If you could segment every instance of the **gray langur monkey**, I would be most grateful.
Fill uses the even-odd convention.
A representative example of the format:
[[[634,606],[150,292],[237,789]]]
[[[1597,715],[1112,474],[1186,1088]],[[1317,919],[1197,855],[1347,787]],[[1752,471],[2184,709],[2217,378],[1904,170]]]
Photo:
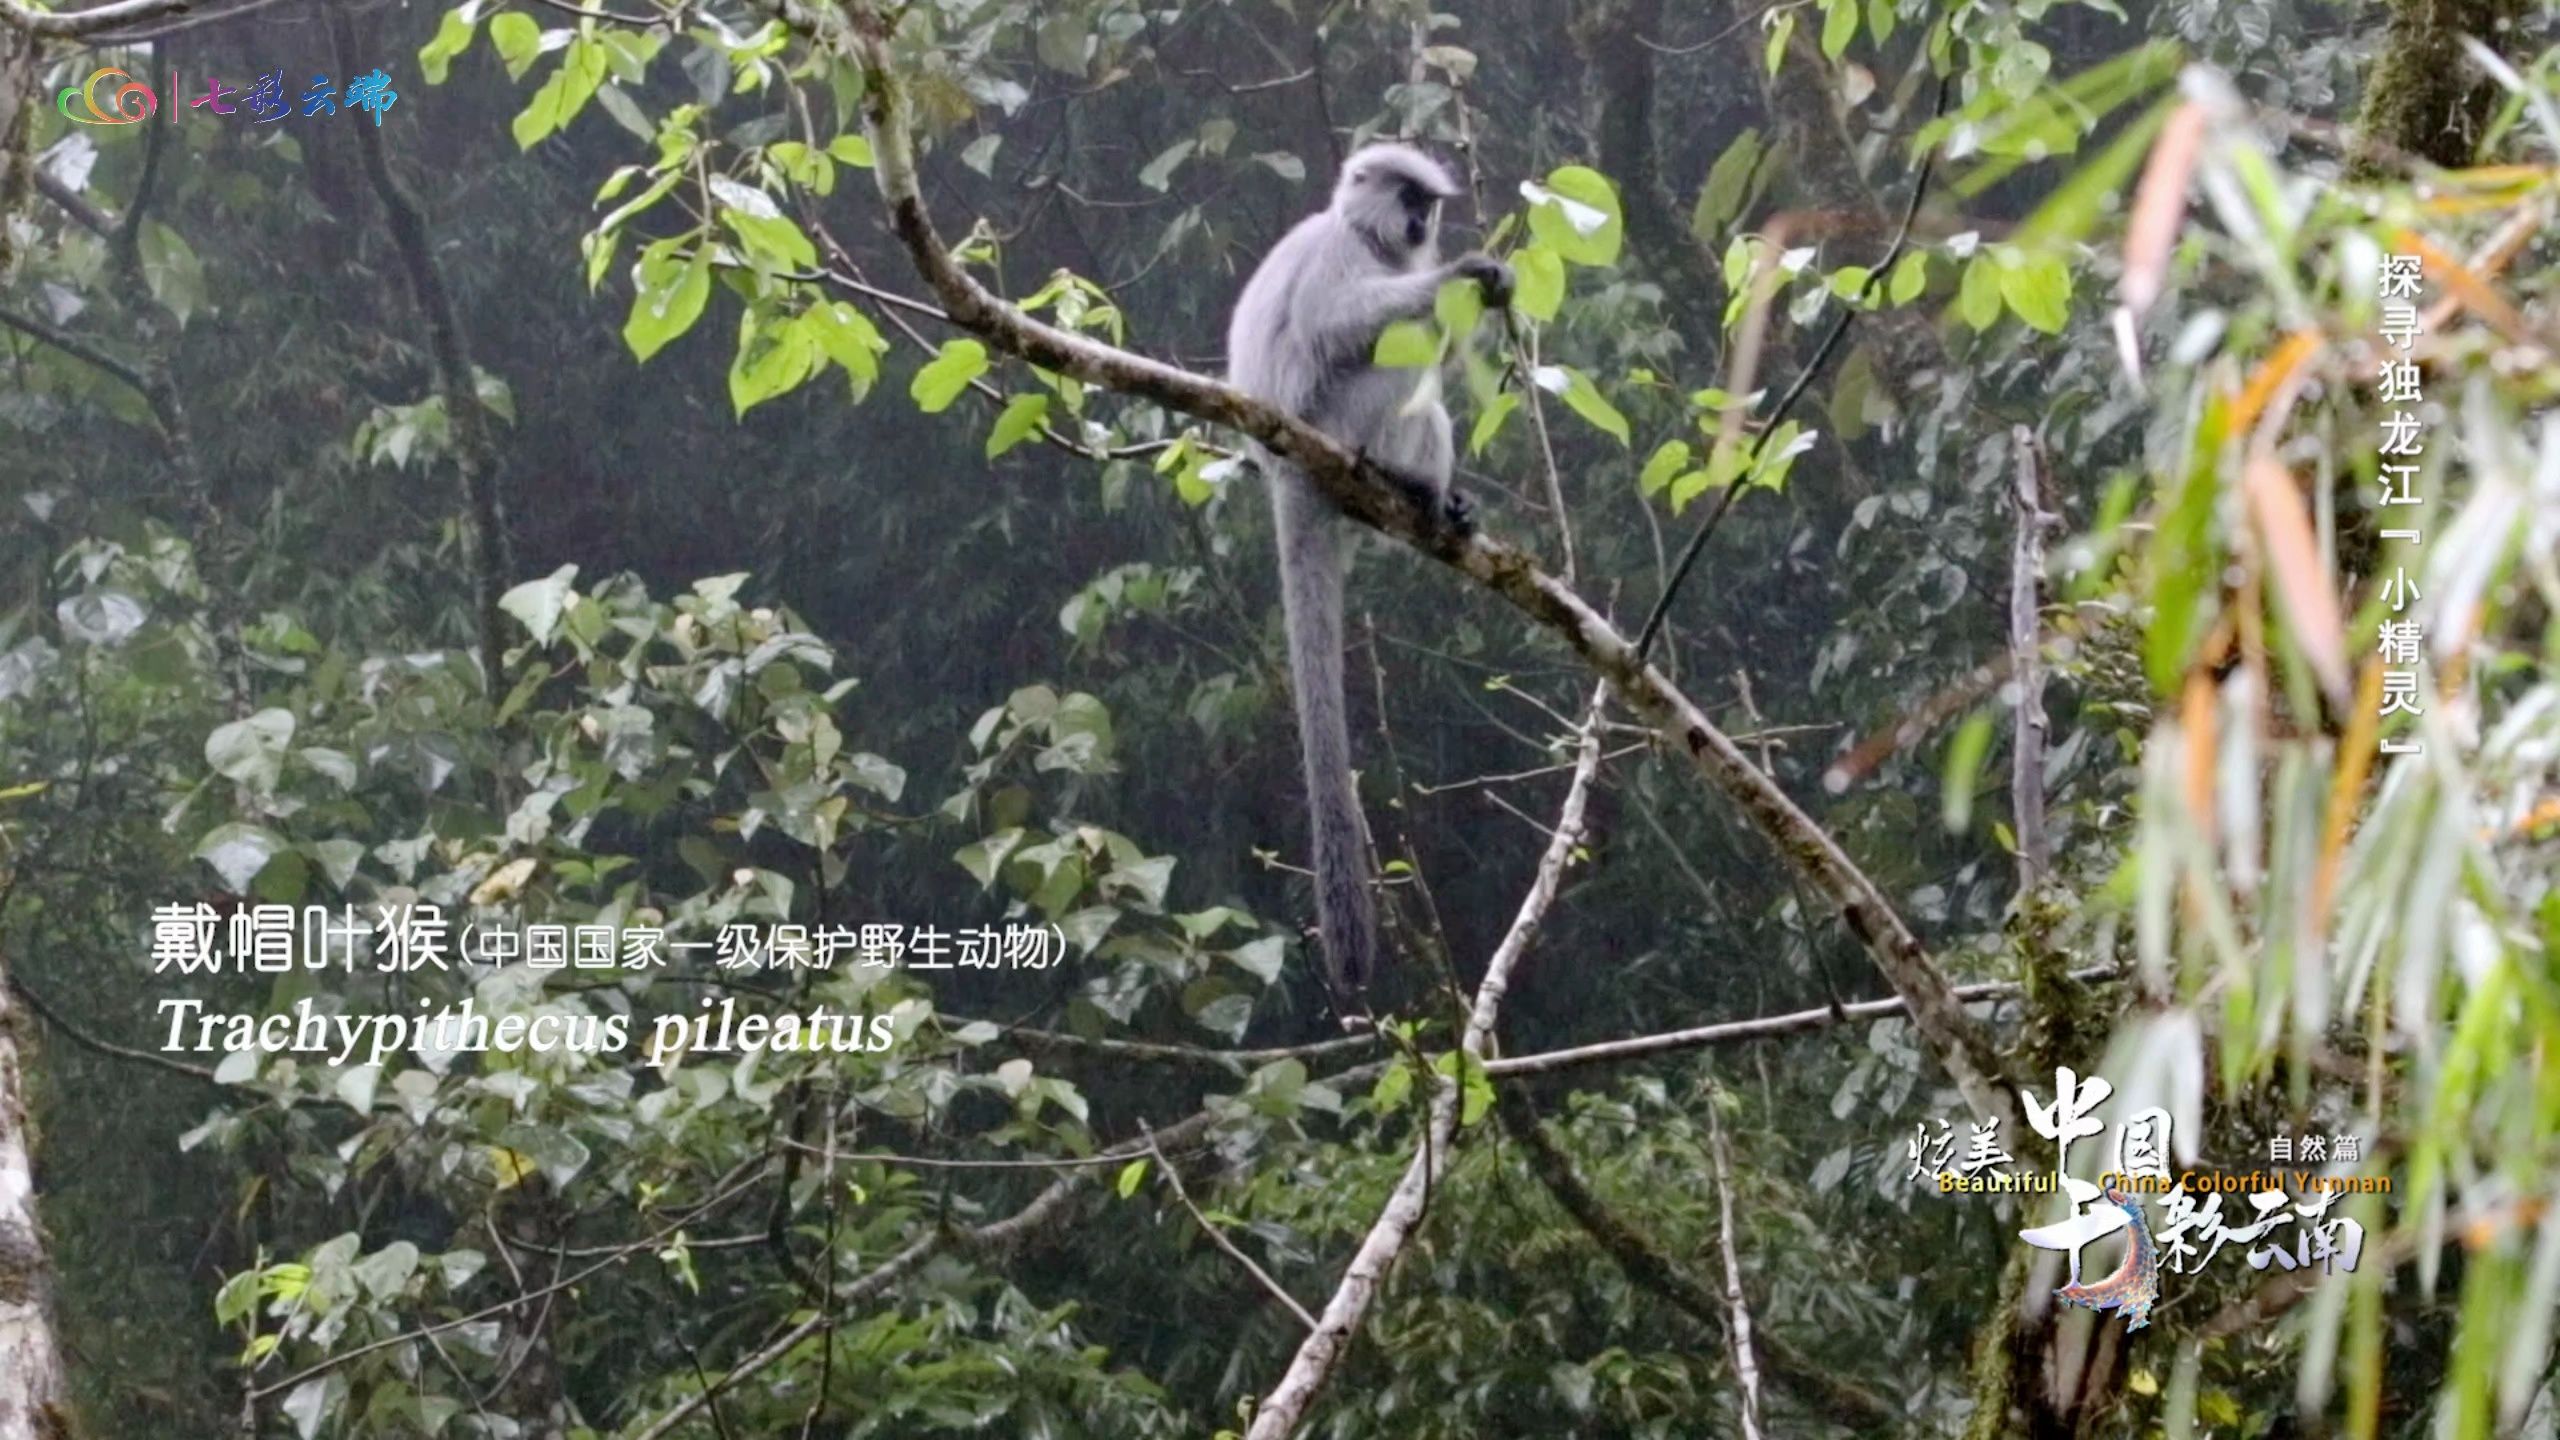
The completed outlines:
[[[1295,225],[1256,269],[1238,300],[1228,333],[1229,379],[1238,389],[1312,425],[1391,474],[1453,523],[1465,524],[1469,507],[1448,488],[1454,459],[1451,421],[1427,372],[1377,367],[1373,349],[1387,324],[1430,314],[1439,288],[1452,278],[1472,279],[1495,309],[1507,305],[1514,285],[1509,267],[1478,252],[1441,263],[1437,246],[1438,212],[1459,189],[1439,162],[1407,145],[1374,143],[1345,161],[1328,208]],[[1329,988],[1347,1019],[1375,972],[1377,940],[1364,831],[1352,774],[1344,692],[1344,536],[1334,509],[1302,472],[1256,445],[1250,450],[1270,483],[1285,624],[1309,811],[1318,926]]]

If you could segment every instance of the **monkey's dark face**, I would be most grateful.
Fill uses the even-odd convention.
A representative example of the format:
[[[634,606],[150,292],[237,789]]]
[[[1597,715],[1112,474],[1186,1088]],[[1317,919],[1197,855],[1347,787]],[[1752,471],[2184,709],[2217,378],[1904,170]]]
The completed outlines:
[[[1335,195],[1334,208],[1347,220],[1367,232],[1380,249],[1410,256],[1423,253],[1434,247],[1441,205],[1455,188],[1445,170],[1423,153],[1403,145],[1378,145],[1355,154],[1347,165]]]

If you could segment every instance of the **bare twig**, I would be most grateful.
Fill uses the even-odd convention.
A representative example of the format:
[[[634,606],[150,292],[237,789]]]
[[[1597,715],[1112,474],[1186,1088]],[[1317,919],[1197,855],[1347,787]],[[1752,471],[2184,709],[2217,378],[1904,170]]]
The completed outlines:
[[[1563,871],[1581,841],[1587,804],[1600,763],[1599,712],[1607,694],[1605,686],[1595,689],[1581,739],[1578,765],[1549,843],[1513,923],[1486,967],[1460,1040],[1462,1071],[1434,1092],[1422,1144],[1344,1274],[1315,1329],[1304,1339],[1286,1372],[1257,1409],[1246,1440],[1282,1440],[1293,1433],[1354,1337],[1387,1273],[1413,1233],[1458,1128],[1465,1064],[1479,1063],[1489,1044],[1513,973],[1537,933],[1560,887]]]
[[[1569,1155],[1537,1115],[1527,1087],[1504,1086],[1496,1103],[1508,1134],[1518,1142],[1529,1169],[1556,1202],[1635,1283],[1657,1294],[1714,1334],[1728,1329],[1730,1315],[1708,1290],[1678,1267],[1661,1245],[1605,1205],[1576,1171]],[[1810,1407],[1859,1433],[1882,1433],[1899,1428],[1904,1418],[1890,1403],[1801,1352],[1774,1332],[1762,1340],[1771,1376]]]
[[[1091,1170],[1074,1170],[1054,1181],[1016,1214],[984,1225],[954,1230],[938,1228],[916,1239],[849,1285],[833,1290],[830,1302],[732,1366],[723,1377],[678,1404],[633,1435],[631,1440],[660,1440],[715,1397],[788,1355],[794,1348],[831,1325],[837,1312],[872,1298],[944,1251],[982,1255],[1007,1253],[1041,1231],[1063,1219]],[[1186,1143],[1209,1130],[1216,1116],[1204,1110],[1142,1144],[1119,1146],[1110,1157],[1124,1162],[1150,1153],[1160,1139]]]
[[[1496,1078],[1548,1073],[1590,1065],[1626,1061],[1738,1041],[1768,1039],[1817,1030],[1849,1021],[1879,1018],[1905,1012],[1908,1003],[1899,996],[1752,1019],[1690,1028],[1488,1061],[1485,1070]],[[2010,982],[1992,982],[1953,987],[1949,998],[1958,1005],[2010,998],[2023,994],[2024,986]],[[2110,965],[2072,971],[2070,978],[2079,984],[2111,978],[2121,972]]]
[[[1751,1320],[1742,1285],[1742,1275],[1736,1242],[1731,1166],[1715,1098],[1711,1097],[1707,1110],[1711,1161],[1720,1203],[1720,1245],[1726,1278],[1724,1296],[1731,1318],[1727,1333],[1738,1383],[1741,1431],[1747,1440],[1760,1440],[1760,1403],[1759,1366],[1754,1353]]]
[[[1147,1136],[1153,1157],[1169,1182],[1177,1200],[1212,1244],[1243,1267],[1256,1282],[1294,1316],[1305,1330],[1312,1332],[1318,1326],[1315,1318],[1273,1277],[1214,1225],[1190,1199],[1177,1167],[1155,1142],[1150,1130]]]

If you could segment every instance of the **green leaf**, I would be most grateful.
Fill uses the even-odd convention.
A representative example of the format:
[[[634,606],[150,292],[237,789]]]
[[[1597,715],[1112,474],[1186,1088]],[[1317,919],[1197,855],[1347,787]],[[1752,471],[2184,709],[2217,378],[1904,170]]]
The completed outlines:
[[[2002,308],[2002,286],[1998,265],[1986,254],[1977,254],[1966,266],[1962,274],[1957,304],[1959,314],[1972,329],[1983,332],[1997,322]]]
[[[1002,455],[1036,432],[1046,419],[1051,397],[1047,393],[1034,392],[1014,396],[1008,402],[994,424],[986,444],[986,458],[992,460]]]
[[[1821,37],[1821,49],[1825,59],[1836,60],[1842,55],[1857,32],[1859,15],[1856,0],[1830,0]]]
[[[1640,494],[1650,496],[1668,486],[1674,477],[1688,465],[1692,457],[1692,449],[1686,441],[1673,439],[1658,446],[1643,467],[1638,478]]]
[[[548,644],[556,632],[562,616],[576,597],[571,585],[580,567],[573,563],[563,565],[546,578],[517,585],[504,594],[499,602],[501,608],[524,623],[537,644]]]
[[[446,12],[441,19],[435,36],[417,53],[422,77],[431,85],[442,85],[447,78],[450,62],[466,51],[476,30],[476,9],[467,5]]]
[[[1749,204],[1751,184],[1764,152],[1758,127],[1748,127],[1733,139],[1712,166],[1691,215],[1692,231],[1702,242],[1712,244]]]
[[[527,15],[508,11],[493,17],[489,27],[492,41],[505,63],[511,79],[519,80],[540,54],[541,32],[539,25]]]
[[[269,861],[289,847],[283,837],[264,827],[235,821],[218,827],[204,835],[193,852],[193,858],[207,861],[233,893],[244,893]]]
[[[1574,368],[1562,366],[1541,366],[1531,377],[1541,388],[1558,395],[1576,414],[1625,445],[1630,443],[1631,432],[1627,420],[1599,391],[1586,375]]]
[[[946,340],[935,359],[918,371],[911,384],[911,396],[926,414],[939,413],[947,408],[978,378],[989,369],[989,360],[984,345],[976,339]]]
[[[1127,1199],[1135,1194],[1147,1174],[1150,1162],[1147,1158],[1141,1157],[1130,1162],[1119,1171],[1115,1188],[1120,1198]]]
[[[603,44],[581,37],[572,41],[561,63],[512,123],[511,130],[521,149],[528,149],[570,122],[594,94],[609,70],[609,54]]]
[[[2040,255],[1998,270],[1999,293],[2010,309],[2032,328],[2047,334],[2059,334],[2068,320],[2071,279],[2067,265],[2056,255]]]
[[[816,337],[796,321],[774,328],[769,336],[760,334],[756,310],[742,312],[739,342],[727,379],[735,414],[741,417],[754,405],[788,392],[807,380],[822,364],[822,353]]]
[[[1378,366],[1392,368],[1413,368],[1437,364],[1440,352],[1440,337],[1432,327],[1421,322],[1408,320],[1391,323],[1381,332],[1373,354],[1373,362]]]
[[[1926,289],[1928,274],[1928,254],[1924,251],[1913,251],[1902,256],[1890,274],[1887,287],[1888,298],[1896,305],[1907,304],[1921,295]]]
[[[827,145],[826,153],[840,162],[860,168],[872,168],[874,163],[873,149],[867,136],[857,133],[848,133],[839,136]]]
[[[214,729],[203,747],[207,763],[221,775],[260,791],[272,790],[280,778],[283,755],[295,731],[295,719],[290,711],[270,707]]]
[[[796,322],[809,333],[823,354],[844,368],[857,382],[857,391],[864,391],[878,378],[878,356],[887,349],[887,342],[867,315],[849,302],[832,301],[810,307]]]
[[[1533,243],[1514,253],[1511,258],[1515,279],[1513,306],[1522,315],[1541,322],[1552,321],[1559,312],[1566,290],[1564,261],[1556,251],[1543,243]]]
[[[1518,393],[1505,391],[1495,398],[1477,418],[1471,428],[1469,439],[1469,451],[1471,456],[1481,455],[1486,446],[1495,438],[1511,414],[1518,409],[1521,402]]]
[[[725,205],[719,213],[739,237],[749,258],[777,263],[781,266],[801,270],[814,269],[817,257],[814,245],[788,215],[759,216]]]
[[[202,263],[183,237],[173,228],[156,220],[145,221],[140,238],[140,253],[147,285],[154,299],[168,308],[182,327],[204,303],[205,285]]]
[[[1781,67],[1786,49],[1795,28],[1795,11],[1789,9],[1780,12],[1776,22],[1771,28],[1764,50],[1764,62],[1766,73],[1774,78]]]
[[[1544,184],[1523,181],[1520,192],[1534,204],[1528,219],[1533,235],[1563,258],[1588,267],[1615,263],[1623,241],[1623,213],[1614,187],[1606,177],[1588,167],[1567,165],[1550,172]]]
[[[1141,183],[1158,192],[1168,191],[1174,171],[1198,148],[1197,139],[1185,139],[1174,144],[1159,154],[1141,170],[1138,177]]]
[[[624,326],[624,339],[642,363],[692,327],[706,307],[711,285],[709,249],[699,246],[689,259],[675,255],[673,241],[659,241],[648,248],[637,267],[637,283],[633,306]]]

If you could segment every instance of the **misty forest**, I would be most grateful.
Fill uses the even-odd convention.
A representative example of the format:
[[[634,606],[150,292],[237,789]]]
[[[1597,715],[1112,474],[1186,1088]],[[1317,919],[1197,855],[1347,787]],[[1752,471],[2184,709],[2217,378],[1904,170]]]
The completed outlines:
[[[845,1440],[849,1437],[2554,1437],[2560,1396],[2560,30],[2511,0],[0,0],[0,1440],[189,1436]]]

